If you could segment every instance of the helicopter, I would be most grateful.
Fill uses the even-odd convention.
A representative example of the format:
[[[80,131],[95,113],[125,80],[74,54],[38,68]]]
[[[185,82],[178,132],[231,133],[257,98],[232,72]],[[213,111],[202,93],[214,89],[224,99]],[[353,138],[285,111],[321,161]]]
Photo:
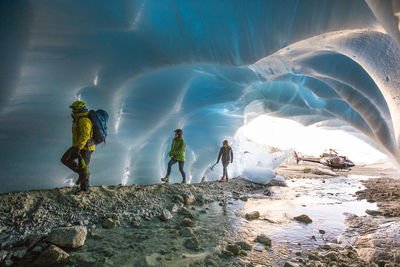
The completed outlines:
[[[328,151],[322,153],[319,158],[303,157],[303,158],[298,155],[296,151],[294,151],[294,153],[296,160],[297,164],[301,161],[306,161],[318,163],[325,165],[331,168],[332,171],[351,171],[351,167],[355,166],[354,162],[353,162],[345,156],[340,156],[337,151],[333,149],[326,150]]]

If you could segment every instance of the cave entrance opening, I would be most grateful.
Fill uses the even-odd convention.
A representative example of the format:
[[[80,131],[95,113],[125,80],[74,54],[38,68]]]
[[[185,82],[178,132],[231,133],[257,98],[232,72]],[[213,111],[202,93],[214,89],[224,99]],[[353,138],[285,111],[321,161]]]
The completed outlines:
[[[294,120],[266,115],[260,115],[244,125],[237,131],[236,138],[240,140],[245,140],[266,148],[271,151],[286,150],[292,149],[306,155],[314,156],[318,156],[326,150],[331,148],[336,150],[340,154],[345,155],[357,164],[369,164],[384,161],[388,161],[388,156],[381,152],[365,141],[357,137],[363,134],[353,129],[353,135],[345,131],[344,128],[350,129],[350,126],[342,127],[323,127],[321,123],[315,123],[308,126],[304,126]]]

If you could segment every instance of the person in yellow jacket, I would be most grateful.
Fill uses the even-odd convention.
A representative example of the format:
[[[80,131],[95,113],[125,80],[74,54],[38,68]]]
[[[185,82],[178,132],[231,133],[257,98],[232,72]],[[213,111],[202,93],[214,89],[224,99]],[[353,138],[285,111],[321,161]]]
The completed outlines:
[[[88,117],[89,111],[87,110],[85,102],[81,101],[76,101],[71,104],[73,122],[72,127],[72,146],[64,154],[61,159],[61,162],[75,172],[79,174],[79,177],[75,184],[80,184],[80,191],[76,193],[80,195],[88,192],[89,188],[89,168],[88,170],[92,152],[96,149],[93,140],[93,129],[91,120]]]

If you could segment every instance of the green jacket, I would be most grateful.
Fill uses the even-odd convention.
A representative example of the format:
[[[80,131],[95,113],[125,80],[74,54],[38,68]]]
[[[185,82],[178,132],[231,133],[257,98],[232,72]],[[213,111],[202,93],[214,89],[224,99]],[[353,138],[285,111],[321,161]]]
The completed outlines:
[[[169,151],[169,156],[175,160],[184,162],[185,160],[185,152],[186,144],[182,137],[181,137],[174,139],[172,143],[170,153]]]

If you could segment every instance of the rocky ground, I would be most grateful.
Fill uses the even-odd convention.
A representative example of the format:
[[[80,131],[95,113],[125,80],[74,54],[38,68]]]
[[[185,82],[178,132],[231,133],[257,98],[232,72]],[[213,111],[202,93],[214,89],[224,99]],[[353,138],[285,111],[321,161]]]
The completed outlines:
[[[399,221],[399,180],[385,178],[365,181],[366,189],[357,193],[358,197],[378,202],[379,210],[370,212],[368,216],[349,215],[346,221],[347,225],[342,244],[326,243],[313,248],[293,250],[281,245],[277,247],[276,241],[265,235],[259,234],[250,240],[241,237],[231,225],[239,225],[241,221],[272,220],[260,217],[259,212],[241,214],[239,210],[250,198],[262,196],[266,198],[270,197],[271,186],[283,186],[282,181],[274,181],[268,185],[260,185],[249,182],[242,178],[236,178],[227,183],[209,182],[190,185],[173,184],[169,185],[127,186],[107,186],[91,187],[90,193],[82,196],[75,195],[76,188],[65,188],[9,193],[0,195],[0,262],[1,266],[44,266],[48,265],[77,266],[260,266],[400,266]],[[283,166],[277,170],[278,174],[290,179],[330,179],[333,175],[325,173],[315,174],[320,166],[311,164],[302,166]],[[309,223],[306,217],[299,218],[305,224]],[[279,261],[273,258],[279,254]]]

